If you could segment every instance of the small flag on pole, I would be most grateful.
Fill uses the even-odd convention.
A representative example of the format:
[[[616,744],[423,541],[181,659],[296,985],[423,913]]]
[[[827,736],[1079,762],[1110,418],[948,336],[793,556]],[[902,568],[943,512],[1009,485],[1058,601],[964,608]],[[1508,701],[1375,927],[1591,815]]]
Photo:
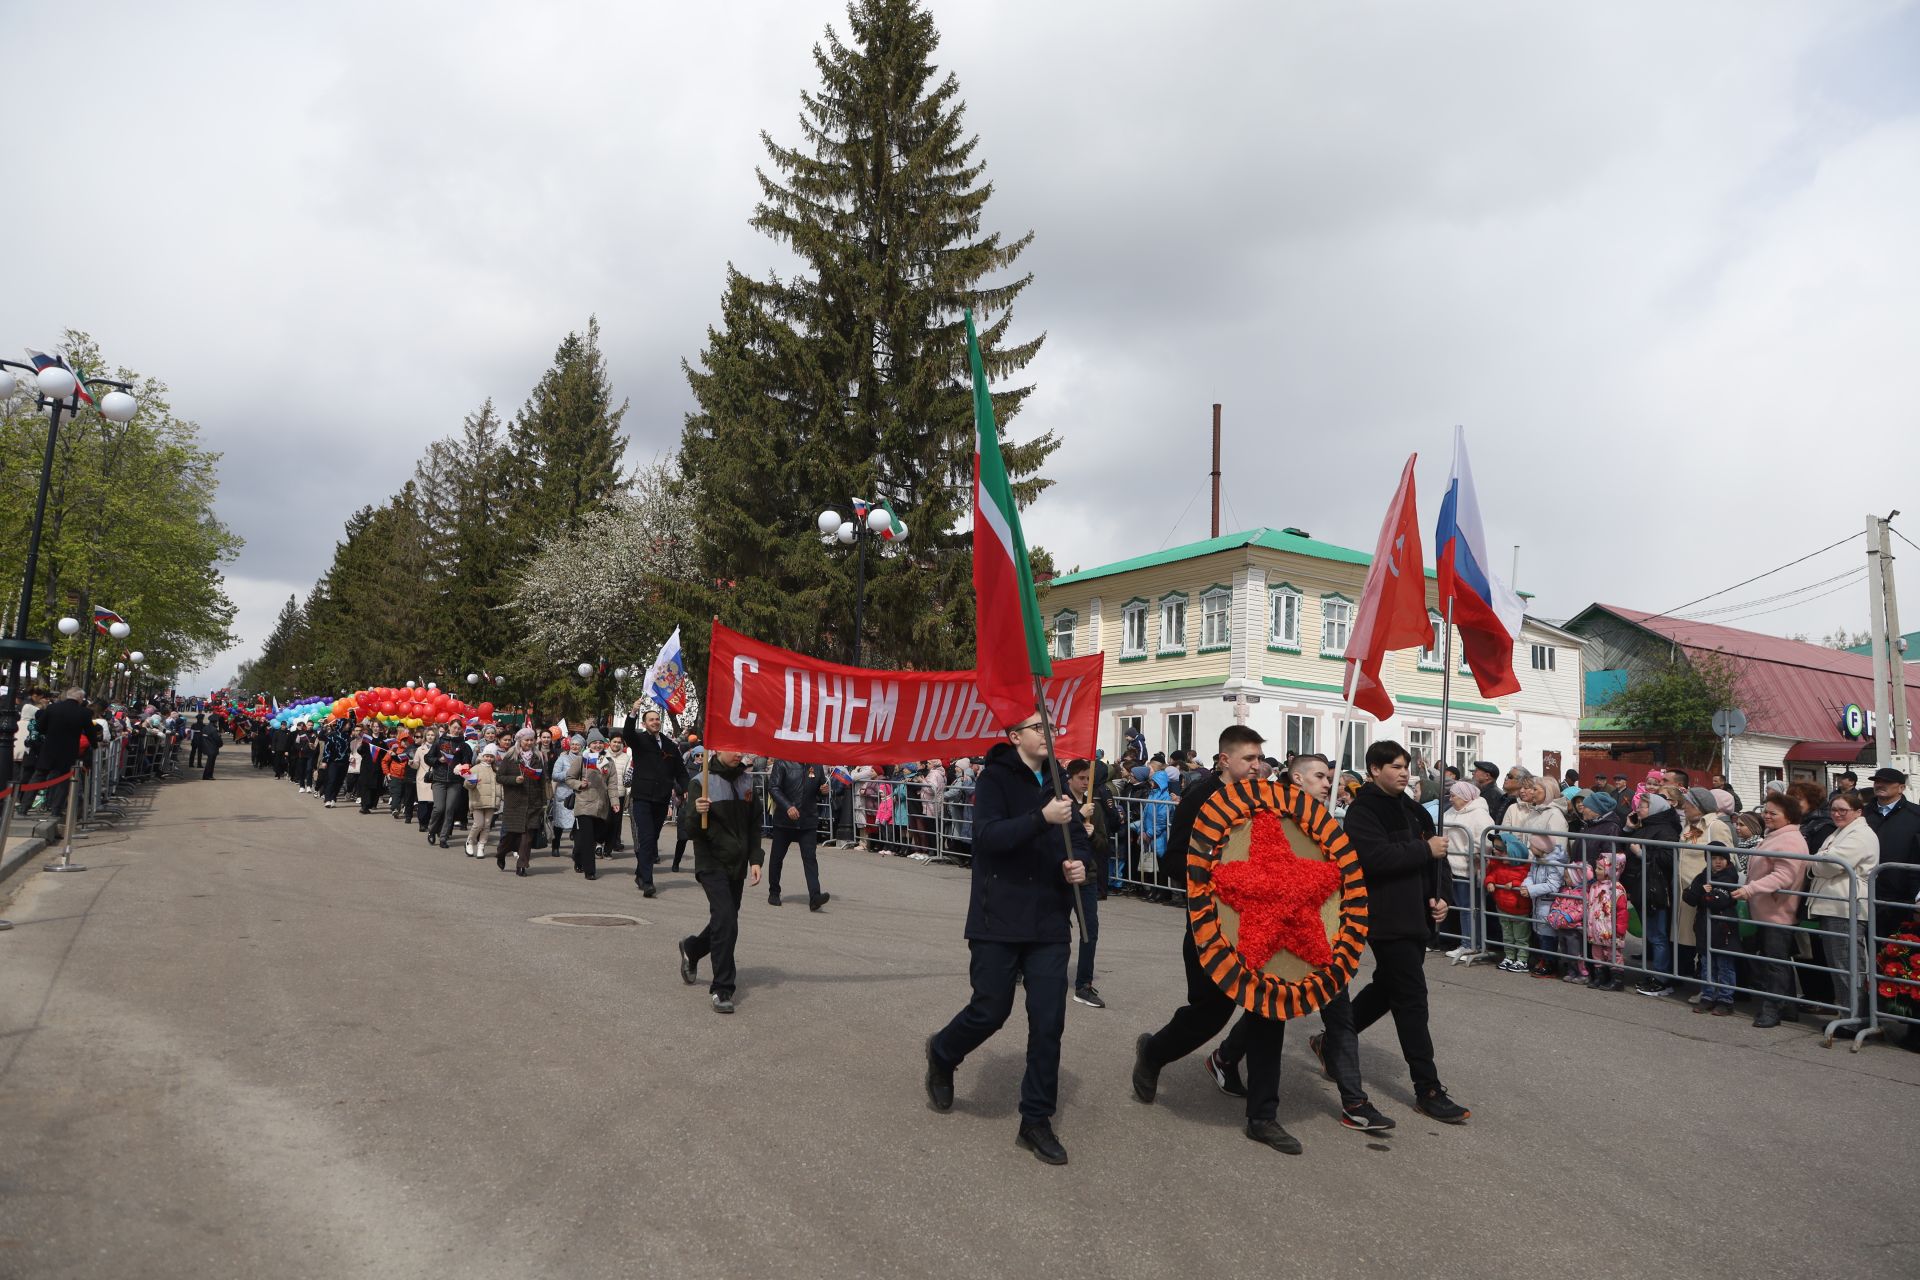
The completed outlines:
[[[1436,565],[1440,611],[1445,617],[1449,612],[1460,635],[1464,657],[1483,697],[1491,698],[1518,692],[1522,686],[1513,669],[1513,650],[1524,616],[1524,602],[1508,585],[1493,575],[1462,429],[1456,425],[1452,476],[1440,511],[1436,533]]]
[[[76,383],[75,395],[86,404],[91,405],[95,404],[81,372],[66,360],[28,347],[26,352],[33,367],[38,371],[53,367],[64,368],[74,375]]]
[[[110,634],[110,627],[114,624],[125,622],[123,618],[114,611],[103,606],[96,605],[92,608],[94,625],[101,634]]]
[[[969,361],[973,383],[976,432],[973,539],[977,648],[975,680],[980,693],[1002,726],[1016,725],[1035,711],[1034,678],[1053,675],[1024,536],[1000,449],[998,432],[971,311],[966,316]]]
[[[1409,456],[1381,530],[1345,653],[1347,668],[1345,691],[1349,704],[1384,721],[1393,714],[1394,705],[1379,677],[1381,666],[1387,651],[1423,646],[1431,642],[1432,630],[1426,604],[1424,563],[1418,521],[1414,471],[1417,455]]]

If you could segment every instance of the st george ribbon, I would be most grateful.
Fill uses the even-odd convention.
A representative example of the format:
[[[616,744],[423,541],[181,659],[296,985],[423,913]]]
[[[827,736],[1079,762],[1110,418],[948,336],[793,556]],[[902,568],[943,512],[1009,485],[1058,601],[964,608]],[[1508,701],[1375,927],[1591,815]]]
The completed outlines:
[[[753,640],[715,622],[712,631],[704,716],[707,747],[783,759],[878,765],[937,758],[978,757],[1003,739],[990,708],[979,696],[973,671],[917,672],[864,669],[827,662]],[[1062,759],[1092,758],[1096,742],[1104,656],[1096,654],[1053,662],[1054,675],[1046,681],[1046,699],[1055,718],[1057,751]]]

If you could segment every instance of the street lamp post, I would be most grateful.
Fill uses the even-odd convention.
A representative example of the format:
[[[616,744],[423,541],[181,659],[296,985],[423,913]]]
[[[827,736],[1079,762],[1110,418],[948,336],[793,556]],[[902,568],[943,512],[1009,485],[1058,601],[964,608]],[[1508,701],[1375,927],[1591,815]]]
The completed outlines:
[[[836,510],[830,509],[820,512],[816,522],[823,543],[827,545],[856,545],[856,590],[851,666],[860,666],[863,625],[866,545],[869,541],[900,542],[907,538],[907,528],[904,521],[896,521],[890,510],[882,506],[869,506],[862,521],[844,521]]]
[[[0,359],[0,400],[10,399],[20,384],[14,369],[34,377],[36,407],[49,410],[49,423],[37,496],[26,549],[25,572],[13,635],[0,638],[7,665],[6,695],[0,701],[0,795],[0,849],[4,850],[15,807],[13,744],[19,721],[19,682],[23,662],[46,659],[52,652],[49,643],[29,638],[39,548],[62,415],[76,415],[84,389],[75,374],[59,362],[50,360],[38,367]],[[110,421],[124,424],[139,408],[128,383],[96,378],[93,385],[114,387],[98,404],[99,412]]]

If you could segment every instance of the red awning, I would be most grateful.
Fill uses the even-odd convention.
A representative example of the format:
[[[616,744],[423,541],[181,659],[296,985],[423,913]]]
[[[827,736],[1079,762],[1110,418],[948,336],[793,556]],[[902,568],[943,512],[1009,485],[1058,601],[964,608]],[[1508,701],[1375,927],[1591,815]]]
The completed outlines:
[[[1837,741],[1801,742],[1790,748],[1784,757],[1787,762],[1857,764],[1863,754],[1871,750],[1872,744],[1866,741],[1841,740]]]

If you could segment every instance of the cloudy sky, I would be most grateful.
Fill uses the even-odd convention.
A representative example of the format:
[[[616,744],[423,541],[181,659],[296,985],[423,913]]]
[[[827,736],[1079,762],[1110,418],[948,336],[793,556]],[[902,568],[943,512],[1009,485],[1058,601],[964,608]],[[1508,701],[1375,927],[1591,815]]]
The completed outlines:
[[[943,64],[956,72],[995,187],[988,225],[1036,235],[1015,331],[1048,334],[1016,432],[1051,427],[1064,441],[1027,531],[1071,568],[1207,536],[1208,406],[1226,405],[1226,528],[1290,525],[1369,548],[1402,459],[1416,449],[1428,528],[1447,477],[1449,427],[1466,424],[1491,542],[1520,548],[1519,583],[1553,619],[1598,599],[1661,611],[1860,531],[1865,511],[1909,507],[1903,526],[1920,543],[1920,236],[1920,6],[1888,0],[1658,4],[934,3]],[[799,92],[816,84],[809,47],[844,8],[831,0],[678,5],[388,1],[310,5],[69,1],[59,24],[83,42],[64,58],[17,52],[0,93],[45,130],[37,151],[18,153],[0,341],[50,347],[65,325],[90,330],[112,358],[163,378],[224,458],[221,514],[248,542],[230,580],[242,643],[206,675],[218,684],[264,639],[279,604],[323,570],[347,512],[392,493],[424,447],[487,398],[517,410],[563,334],[596,312],[638,461],[673,447],[689,397],[679,369],[715,318],[725,262],[764,272],[782,255],[749,227],[762,128],[793,144]],[[1866,626],[1865,588],[1847,583],[1767,601],[1863,564],[1858,540],[1700,607],[1760,602],[1716,620],[1783,633]],[[1900,545],[1908,627],[1920,626],[1920,551]]]

